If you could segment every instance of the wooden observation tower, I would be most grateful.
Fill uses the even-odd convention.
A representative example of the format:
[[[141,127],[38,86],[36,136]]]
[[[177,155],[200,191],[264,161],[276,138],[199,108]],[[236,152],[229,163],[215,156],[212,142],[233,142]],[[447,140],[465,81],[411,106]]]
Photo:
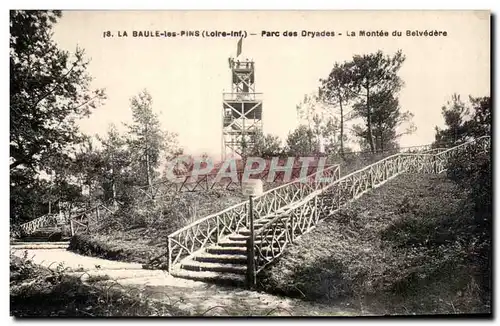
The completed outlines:
[[[231,70],[231,93],[223,93],[222,154],[224,158],[239,156],[245,158],[248,152],[254,145],[255,141],[254,137],[257,131],[262,130],[262,93],[255,93],[255,62],[248,60],[241,61],[229,57],[229,67]]]

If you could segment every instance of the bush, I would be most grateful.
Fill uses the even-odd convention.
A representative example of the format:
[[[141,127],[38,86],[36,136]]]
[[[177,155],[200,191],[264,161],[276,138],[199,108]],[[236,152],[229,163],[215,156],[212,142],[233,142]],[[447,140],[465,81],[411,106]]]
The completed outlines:
[[[448,177],[456,183],[462,190],[466,192],[472,205],[472,214],[473,219],[469,224],[468,243],[473,244],[468,255],[468,260],[478,268],[474,273],[483,292],[486,296],[484,300],[491,301],[491,272],[492,268],[491,259],[491,243],[492,217],[492,182],[491,151],[485,152],[482,148],[474,146],[469,148],[464,152],[452,158],[447,167]]]
[[[75,235],[71,240],[68,249],[83,255],[98,257],[106,259],[113,260],[137,263],[147,263],[152,259],[166,252],[166,235],[159,233],[153,233],[147,230],[138,229],[121,232],[116,232],[109,235],[91,234]]]

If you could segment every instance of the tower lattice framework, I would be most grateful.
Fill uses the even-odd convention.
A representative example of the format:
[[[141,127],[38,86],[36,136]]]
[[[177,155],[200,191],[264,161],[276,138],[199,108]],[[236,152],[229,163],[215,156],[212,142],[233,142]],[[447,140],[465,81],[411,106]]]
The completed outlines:
[[[255,63],[249,60],[239,61],[229,58],[229,64],[231,71],[231,93],[223,93],[223,119],[222,142],[222,152],[224,157],[235,156],[246,157],[247,153],[253,148],[255,141],[255,135],[258,131],[262,131],[262,93],[255,92]]]

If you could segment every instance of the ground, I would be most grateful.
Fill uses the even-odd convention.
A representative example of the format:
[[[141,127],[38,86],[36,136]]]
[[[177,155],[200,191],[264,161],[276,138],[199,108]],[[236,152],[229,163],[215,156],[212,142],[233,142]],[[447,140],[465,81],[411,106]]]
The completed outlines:
[[[23,250],[15,251],[14,255],[20,258],[25,256],[37,265],[55,270],[61,270],[67,275],[72,275],[87,282],[91,282],[95,288],[107,290],[111,287],[118,289],[125,293],[139,293],[151,303],[161,304],[167,307],[168,315],[181,316],[199,315],[212,316],[216,315],[247,316],[278,316],[331,315],[336,316],[369,315],[370,312],[351,309],[348,307],[326,305],[254,291],[238,288],[225,287],[176,278],[162,271],[143,270],[139,264],[127,263],[112,261],[91,257],[83,256],[61,249],[37,250]],[[29,298],[17,298],[17,304],[13,313],[23,316],[23,302],[27,302]],[[61,311],[60,315],[73,315],[75,311]],[[88,311],[95,316],[100,316],[94,311]]]
[[[117,283],[128,291],[139,291],[155,302],[168,306],[168,315],[369,315],[481,313],[491,313],[490,294],[484,291],[485,270],[480,266],[482,244],[476,241],[474,213],[466,195],[444,175],[427,175],[420,174],[398,176],[381,187],[368,193],[320,224],[309,233],[304,235],[286,249],[283,256],[259,275],[259,291],[230,288],[178,279],[158,270],[154,271],[141,269],[143,260],[154,254],[148,249],[155,236],[158,249],[164,248],[160,233],[149,233],[145,230],[121,233],[124,240],[132,250],[123,254],[123,249],[107,250],[104,255],[114,254],[110,258],[125,260],[129,257],[136,260],[135,264],[84,257],[68,251],[42,250],[28,251],[28,256],[41,265],[69,267],[67,273],[80,273],[83,279],[98,280],[98,284]],[[143,240],[144,247],[137,246]],[[90,244],[95,245],[95,238]]]

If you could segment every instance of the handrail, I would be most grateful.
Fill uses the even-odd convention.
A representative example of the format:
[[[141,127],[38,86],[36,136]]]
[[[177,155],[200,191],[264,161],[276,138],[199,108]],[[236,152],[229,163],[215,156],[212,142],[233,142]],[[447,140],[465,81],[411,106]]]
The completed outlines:
[[[331,184],[327,185],[323,188],[319,189],[305,197],[301,200],[284,207],[278,211],[281,214],[285,213],[289,210],[291,210],[314,198],[315,197],[320,194],[343,181],[347,180],[353,176],[361,173],[372,168],[377,165],[401,155],[418,155],[420,154],[399,153],[387,157],[382,159],[363,168],[350,173],[332,182]],[[260,227],[258,231],[254,231],[256,236],[261,234],[266,227],[272,224],[275,219],[279,217],[278,215],[271,220]]]
[[[21,231],[26,234],[29,234],[33,232],[38,228],[45,226],[47,223],[51,222],[56,218],[56,214],[50,213],[52,214],[46,214],[44,215],[27,222],[22,224],[19,226]]]
[[[337,185],[347,186],[342,184],[354,184],[358,187],[363,187],[364,191],[369,188],[377,186],[406,169],[423,170],[430,173],[434,162],[417,162],[411,158],[413,154],[395,153],[378,161],[346,175],[340,178],[339,165],[330,167],[330,171],[334,171],[336,179],[329,183],[312,185],[303,182],[308,179],[315,178],[320,171],[305,177],[299,178],[289,183],[270,189],[254,199],[253,207],[255,220],[266,218],[266,224],[260,228],[257,234],[260,234],[275,222],[288,210],[298,207],[307,201],[317,198],[319,194]],[[250,201],[246,200],[216,213],[207,216],[181,228],[168,236],[167,252],[169,261],[167,265],[169,269],[184,257],[194,253],[208,245],[217,244],[221,238],[229,234],[237,232],[241,229],[247,227],[247,218]],[[356,196],[363,193],[355,189]]]
[[[196,221],[170,234],[169,237],[172,236],[172,237],[196,225],[204,222],[209,219],[216,217],[231,210],[238,208],[245,205],[249,203],[249,199],[242,202],[237,204],[236,204],[216,213],[214,213]],[[254,202],[276,191],[285,187],[288,187],[295,184],[299,182],[303,182],[321,171],[319,171],[310,175],[293,181],[276,187],[268,190],[264,192],[260,195],[254,198]],[[339,167],[339,165],[333,165],[321,172],[332,170]]]
[[[204,190],[209,190],[228,189],[231,185],[236,184],[241,185],[241,179],[244,173],[244,169],[241,169],[236,172],[238,181],[234,182],[231,177],[223,177],[228,180],[227,184],[222,184],[216,181],[219,171],[215,170],[208,173],[207,174],[193,175],[188,172],[179,175],[179,181],[175,182],[171,182],[166,180],[155,182],[150,185],[135,186],[135,188],[149,196],[149,194],[145,192],[150,189],[156,189],[156,191],[160,190],[162,193],[161,187],[168,187],[162,191],[175,188],[176,191],[195,191],[195,189]],[[259,173],[259,178],[263,179],[269,176],[270,168],[268,165],[263,171]],[[292,172],[292,176],[295,175],[302,170],[302,166],[295,166],[291,168]],[[281,183],[280,185],[288,184],[288,183],[280,181],[279,174],[272,183]],[[337,166],[338,164],[324,166],[325,170],[333,166]],[[311,166],[308,168],[316,168],[319,166]],[[190,179],[195,178],[195,181]]]
[[[169,261],[168,266],[169,270],[181,259],[203,248],[207,245],[216,244],[225,236],[247,227],[248,219],[249,200],[247,200],[210,215],[209,215],[190,224],[174,232],[168,236],[167,252]],[[261,195],[254,198],[254,204],[253,208],[255,219],[264,218],[270,213],[289,203],[291,201],[295,201],[316,190],[317,189],[304,182],[311,178],[316,178],[320,172],[324,175],[331,175],[334,179],[338,179],[340,175],[340,169],[339,165],[334,165],[326,169],[301,178],[299,178],[291,182],[268,190]],[[300,183],[303,183],[303,188]]]
[[[400,174],[412,171],[413,164],[419,164],[424,173],[442,173],[445,169],[444,164],[439,170],[437,164],[437,157],[456,151],[461,148],[475,144],[484,139],[489,139],[489,136],[484,136],[459,145],[436,154],[426,154],[400,153],[390,156],[343,177],[308,195],[301,200],[281,208],[271,219],[254,232],[254,238],[260,237],[260,242],[254,244],[255,260],[246,267],[253,270],[253,279],[269,263],[281,255],[285,246],[293,241],[298,229],[299,236],[309,231],[321,220],[329,216],[346,204],[360,196],[370,189],[377,187]],[[330,203],[321,202],[322,198],[320,195],[327,192],[332,194]],[[247,239],[247,255],[253,243]],[[418,160],[423,157],[432,159],[430,160]],[[349,198],[341,196],[348,192]],[[435,166],[429,166],[430,162]],[[279,227],[285,225],[284,229]],[[270,236],[270,241],[266,235]],[[307,209],[301,208],[307,206]]]

